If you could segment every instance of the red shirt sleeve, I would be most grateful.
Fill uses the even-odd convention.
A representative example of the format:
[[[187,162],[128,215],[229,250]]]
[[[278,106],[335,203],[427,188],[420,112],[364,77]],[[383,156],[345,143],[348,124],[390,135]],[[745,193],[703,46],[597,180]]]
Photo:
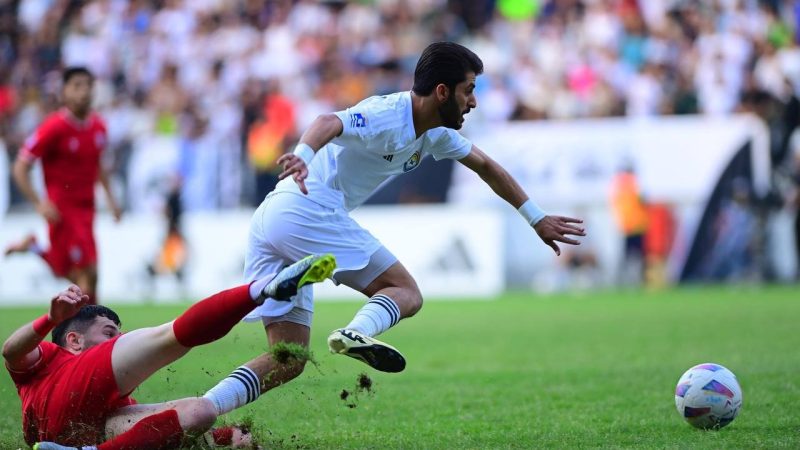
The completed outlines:
[[[28,161],[32,161],[36,159],[44,157],[48,152],[53,151],[58,135],[58,126],[54,116],[51,116],[40,125],[37,129],[25,142],[20,152],[20,157]]]
[[[43,341],[38,345],[39,353],[39,357],[35,363],[32,366],[25,370],[21,371],[12,370],[6,364],[6,367],[13,381],[18,385],[27,383],[44,367],[48,364],[59,351],[60,347],[52,342],[47,341]]]

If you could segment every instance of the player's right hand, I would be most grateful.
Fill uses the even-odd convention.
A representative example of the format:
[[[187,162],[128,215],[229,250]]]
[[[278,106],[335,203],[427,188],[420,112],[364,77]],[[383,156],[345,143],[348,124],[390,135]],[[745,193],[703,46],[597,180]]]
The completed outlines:
[[[301,158],[294,154],[289,153],[283,155],[277,160],[277,164],[283,166],[283,171],[279,175],[279,179],[281,180],[291,175],[299,187],[302,193],[307,195],[308,191],[304,182],[308,175],[308,169],[305,163]]]
[[[51,302],[49,315],[51,320],[55,323],[60,323],[74,316],[89,300],[89,296],[82,293],[81,289],[76,285],[70,285],[67,289],[54,296]]]
[[[61,218],[58,210],[52,203],[45,199],[42,199],[36,208],[37,212],[48,222],[53,223],[59,222]]]

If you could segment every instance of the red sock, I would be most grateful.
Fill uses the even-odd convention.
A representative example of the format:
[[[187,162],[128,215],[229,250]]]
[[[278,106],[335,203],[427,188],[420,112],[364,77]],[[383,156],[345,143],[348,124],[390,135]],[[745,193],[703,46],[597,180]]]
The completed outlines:
[[[234,427],[223,427],[219,428],[212,429],[212,435],[214,443],[219,446],[227,446],[232,443]]]
[[[178,342],[185,347],[192,347],[212,342],[226,335],[240,320],[257,306],[250,296],[249,285],[245,285],[220,292],[193,305],[173,322],[173,331]]]
[[[166,450],[179,448],[184,434],[179,422],[177,410],[170,409],[165,411],[146,417],[135,424],[132,428],[116,437],[97,446],[97,450]]]

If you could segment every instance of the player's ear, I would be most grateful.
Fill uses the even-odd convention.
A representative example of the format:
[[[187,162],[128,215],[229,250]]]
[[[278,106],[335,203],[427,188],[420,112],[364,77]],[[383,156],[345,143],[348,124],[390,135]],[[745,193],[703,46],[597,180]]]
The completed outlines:
[[[435,87],[434,92],[438,101],[442,103],[446,102],[449,97],[450,93],[449,87],[442,83],[440,83]]]
[[[69,331],[65,336],[65,345],[66,349],[72,352],[79,352],[83,350],[84,340],[83,335],[76,331]]]

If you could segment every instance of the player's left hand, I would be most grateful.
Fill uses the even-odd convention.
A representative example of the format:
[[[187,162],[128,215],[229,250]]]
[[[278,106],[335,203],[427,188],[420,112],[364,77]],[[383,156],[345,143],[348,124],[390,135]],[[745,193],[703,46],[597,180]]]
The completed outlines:
[[[55,323],[60,323],[74,316],[88,301],[89,297],[83,293],[77,285],[72,285],[52,298],[49,314],[51,320]]]
[[[546,216],[534,225],[534,229],[542,240],[555,251],[556,255],[560,255],[561,253],[556,241],[574,245],[580,245],[580,241],[567,237],[568,235],[579,236],[585,236],[584,228],[573,224],[580,224],[584,221],[580,219],[560,216]]]
[[[291,175],[299,187],[302,193],[307,195],[308,191],[304,182],[308,175],[308,169],[305,163],[301,158],[294,154],[290,153],[282,155],[277,161],[277,164],[283,166],[283,172],[277,177],[281,180]]]

